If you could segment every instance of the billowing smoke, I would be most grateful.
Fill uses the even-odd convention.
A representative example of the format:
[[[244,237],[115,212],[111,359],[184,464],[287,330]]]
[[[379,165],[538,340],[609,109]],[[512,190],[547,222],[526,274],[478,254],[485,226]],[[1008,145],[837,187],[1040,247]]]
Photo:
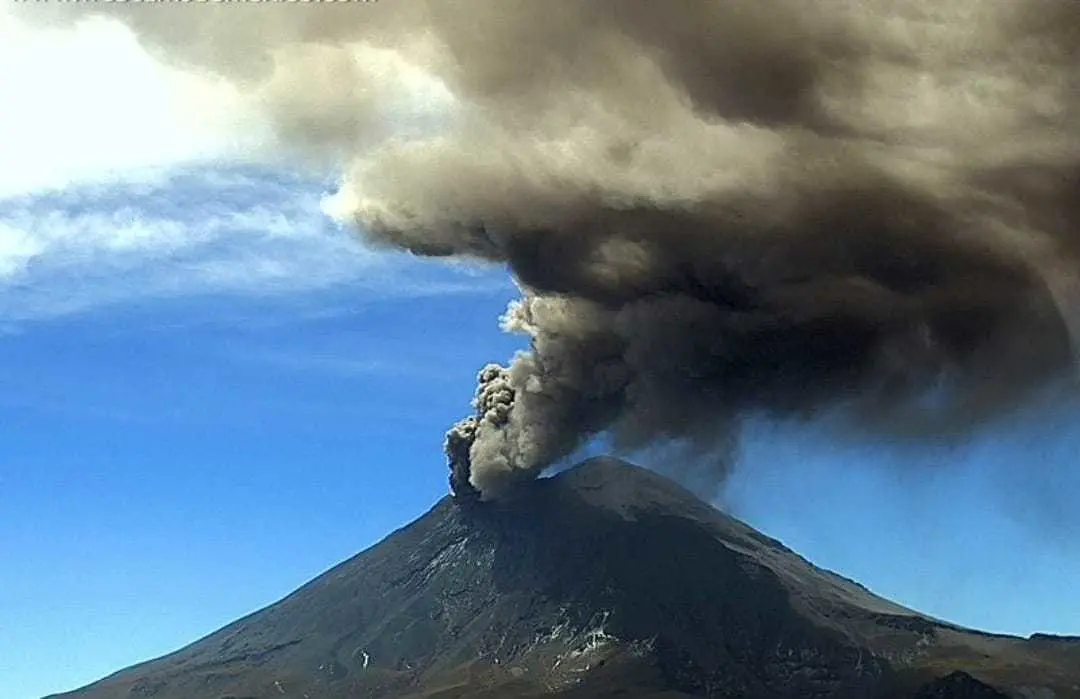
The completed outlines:
[[[628,451],[658,443],[684,443],[723,462],[748,414],[798,420],[828,412],[854,428],[890,436],[957,434],[1037,400],[1074,371],[1080,210],[1080,5],[1073,0],[573,0],[386,0],[378,3],[270,5],[78,5],[78,15],[107,11],[127,21],[151,47],[178,62],[231,79],[271,114],[283,142],[302,152],[338,158],[347,168],[338,203],[368,240],[428,256],[465,256],[507,265],[524,292],[502,320],[505,329],[527,335],[532,349],[481,373],[474,414],[450,431],[446,442],[455,493],[494,496],[603,434]],[[33,9],[48,22],[72,11],[62,4]]]

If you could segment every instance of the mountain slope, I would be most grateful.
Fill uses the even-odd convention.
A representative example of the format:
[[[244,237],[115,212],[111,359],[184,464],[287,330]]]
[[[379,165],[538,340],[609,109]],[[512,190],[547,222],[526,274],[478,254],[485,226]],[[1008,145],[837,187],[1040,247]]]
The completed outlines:
[[[855,583],[815,567],[778,543],[707,505],[660,475],[610,459],[597,459],[529,486],[515,501],[462,507],[448,497],[411,525],[310,582],[285,599],[168,656],[130,668],[76,692],[56,696],[68,699],[171,699],[393,697],[429,698],[559,696],[568,697],[910,697],[923,685],[958,670],[1013,696],[1080,698],[1080,644],[1046,637],[1029,640],[974,633],[928,618],[880,598]]]

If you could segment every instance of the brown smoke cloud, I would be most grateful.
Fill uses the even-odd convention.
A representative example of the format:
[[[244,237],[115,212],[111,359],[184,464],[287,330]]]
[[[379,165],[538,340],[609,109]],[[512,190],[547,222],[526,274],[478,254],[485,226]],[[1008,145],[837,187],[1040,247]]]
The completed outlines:
[[[829,411],[842,413],[851,427],[888,436],[957,433],[1029,403],[1074,371],[1080,249],[1080,6],[1073,0],[709,0],[665,3],[648,0],[385,1],[370,4],[78,6],[77,14],[107,12],[128,22],[149,46],[177,63],[230,78],[270,113],[284,143],[305,152],[332,155],[347,165],[340,202],[367,240],[429,256],[468,256],[507,265],[524,290],[502,325],[529,338],[532,350],[481,372],[475,414],[451,430],[446,441],[455,493],[496,496],[602,433],[626,450],[672,440],[724,458],[747,414],[799,419]],[[428,99],[441,106],[437,132],[408,130],[401,106]],[[38,21],[71,21],[64,4],[35,8]],[[441,102],[429,95],[433,83],[454,97]]]

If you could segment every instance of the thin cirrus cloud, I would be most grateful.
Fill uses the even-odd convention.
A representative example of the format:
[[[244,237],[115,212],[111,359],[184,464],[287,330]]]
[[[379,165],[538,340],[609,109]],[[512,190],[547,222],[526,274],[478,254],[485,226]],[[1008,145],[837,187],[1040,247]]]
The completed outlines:
[[[392,297],[481,292],[506,286],[500,276],[470,267],[425,265],[400,254],[385,254],[363,245],[353,233],[333,222],[322,210],[326,184],[253,166],[190,166],[118,182],[87,184],[0,200],[0,321],[10,323],[61,316],[104,306],[140,300],[226,294],[259,297],[320,291],[344,286],[370,294]]]
[[[269,122],[230,85],[212,76],[183,72],[150,55],[124,25],[97,16],[64,28],[26,24],[7,7],[0,10],[0,60],[9,68],[0,73],[0,228],[0,330],[22,321],[63,316],[105,306],[155,299],[222,294],[262,296],[323,290],[344,285],[369,294],[400,296],[472,292],[506,285],[498,276],[462,266],[429,266],[371,250],[325,214],[326,183],[272,168],[282,154]]]

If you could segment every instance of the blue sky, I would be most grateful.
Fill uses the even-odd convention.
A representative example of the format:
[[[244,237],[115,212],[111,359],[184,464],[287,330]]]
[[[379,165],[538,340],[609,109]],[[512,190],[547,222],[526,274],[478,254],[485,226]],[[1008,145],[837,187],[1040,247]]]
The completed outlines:
[[[433,263],[366,248],[321,212],[331,181],[233,156],[262,136],[257,124],[235,131],[236,107],[218,86],[194,84],[155,65],[115,29],[96,25],[66,38],[23,32],[0,15],[0,56],[37,72],[0,75],[0,93],[20,110],[0,108],[0,162],[26,163],[0,175],[0,699],[29,699],[79,686],[129,664],[171,651],[272,601],[426,511],[447,490],[441,435],[467,408],[478,367],[509,356],[521,343],[498,332],[496,319],[516,290],[502,270]],[[1006,432],[996,427],[967,444],[936,448],[873,444],[838,444],[819,427],[751,424],[725,501],[733,512],[812,559],[905,604],[956,622],[996,631],[1080,633],[1080,599],[1070,582],[1080,578],[1080,429],[1072,412],[1028,418]],[[68,137],[59,124],[36,125],[35,114],[70,114],[81,89],[116,98],[102,103],[148,127],[106,120],[92,139]],[[100,76],[70,70],[107,47],[122,69],[109,85],[93,85]],[[198,131],[171,117],[170,105],[196,96],[212,105]],[[39,80],[65,81],[41,103],[35,90]]]

